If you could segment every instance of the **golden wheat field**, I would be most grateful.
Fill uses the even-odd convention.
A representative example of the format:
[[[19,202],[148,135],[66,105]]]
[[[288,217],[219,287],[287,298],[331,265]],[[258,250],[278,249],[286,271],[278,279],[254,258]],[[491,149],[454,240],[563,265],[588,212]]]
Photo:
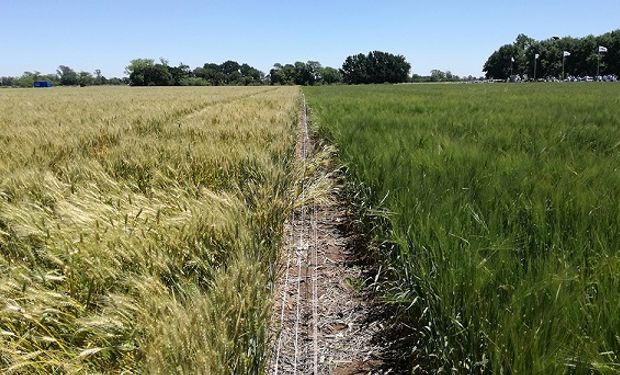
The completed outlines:
[[[0,302],[0,371],[8,373],[257,373],[265,366],[269,336],[270,289],[282,234],[282,225],[293,204],[296,167],[294,155],[299,89],[294,87],[202,88],[122,88],[57,88],[49,90],[15,89],[0,91]]]

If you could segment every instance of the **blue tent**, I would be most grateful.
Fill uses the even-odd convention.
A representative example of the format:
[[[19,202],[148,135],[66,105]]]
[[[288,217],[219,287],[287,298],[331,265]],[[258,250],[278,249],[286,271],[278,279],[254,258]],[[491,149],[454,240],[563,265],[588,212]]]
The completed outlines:
[[[52,87],[52,82],[48,80],[44,81],[36,81],[33,83],[33,87],[37,88]]]

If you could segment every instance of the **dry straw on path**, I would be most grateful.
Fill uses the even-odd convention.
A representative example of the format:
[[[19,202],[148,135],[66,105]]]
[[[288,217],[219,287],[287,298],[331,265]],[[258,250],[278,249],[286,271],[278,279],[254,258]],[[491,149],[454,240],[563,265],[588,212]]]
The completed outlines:
[[[340,193],[341,181],[337,174],[332,173],[334,160],[333,149],[324,148],[312,139],[308,126],[307,111],[303,108],[297,144],[297,153],[302,171],[298,186],[298,197],[295,210],[286,222],[286,243],[281,261],[280,278],[276,289],[272,323],[274,346],[269,367],[269,374],[354,374],[369,373],[378,367],[381,348],[375,345],[373,340],[380,330],[380,322],[370,319],[372,306],[362,298],[361,291],[356,288],[362,277],[362,270],[356,263],[357,254],[352,251],[358,238],[348,230],[347,223],[350,219],[344,198]]]

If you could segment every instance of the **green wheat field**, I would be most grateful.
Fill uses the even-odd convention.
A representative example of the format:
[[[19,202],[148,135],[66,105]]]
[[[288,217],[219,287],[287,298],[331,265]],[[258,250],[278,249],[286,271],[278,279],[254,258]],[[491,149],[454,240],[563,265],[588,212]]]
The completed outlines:
[[[605,374],[620,373],[620,85],[418,85],[303,88],[320,132],[336,145],[354,183],[360,184],[368,215],[387,216],[387,224],[374,232],[378,242],[383,240],[382,263],[390,272],[389,292],[383,298],[387,304],[399,306],[406,351],[410,365],[456,373],[550,374],[555,373]]]

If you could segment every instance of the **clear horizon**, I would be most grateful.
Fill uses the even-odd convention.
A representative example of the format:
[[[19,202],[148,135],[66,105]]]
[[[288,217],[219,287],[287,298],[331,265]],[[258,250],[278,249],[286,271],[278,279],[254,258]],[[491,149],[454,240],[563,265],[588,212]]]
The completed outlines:
[[[465,3],[451,0],[440,3],[425,0],[412,3],[400,0],[378,5],[366,0],[357,2],[343,1],[337,3],[321,0],[305,6],[291,3],[239,1],[233,4],[225,1],[183,1],[172,5],[168,2],[140,0],[129,3],[116,0],[105,2],[66,0],[6,3],[0,11],[0,48],[4,51],[0,63],[0,76],[15,76],[27,71],[54,73],[59,65],[67,65],[77,71],[93,71],[99,68],[106,77],[124,76],[124,67],[134,58],[166,58],[173,66],[182,62],[194,68],[208,62],[220,63],[228,59],[249,64],[267,73],[274,64],[313,60],[339,69],[346,56],[378,50],[404,55],[412,66],[412,73],[426,75],[435,68],[462,76],[482,74],[482,66],[490,54],[503,44],[511,43],[520,32],[537,39],[563,36],[582,37],[591,34],[597,35],[620,28],[610,15],[620,14],[620,2],[609,0],[587,2],[587,6],[576,0],[538,2],[526,0],[518,4],[497,4],[489,0]]]

